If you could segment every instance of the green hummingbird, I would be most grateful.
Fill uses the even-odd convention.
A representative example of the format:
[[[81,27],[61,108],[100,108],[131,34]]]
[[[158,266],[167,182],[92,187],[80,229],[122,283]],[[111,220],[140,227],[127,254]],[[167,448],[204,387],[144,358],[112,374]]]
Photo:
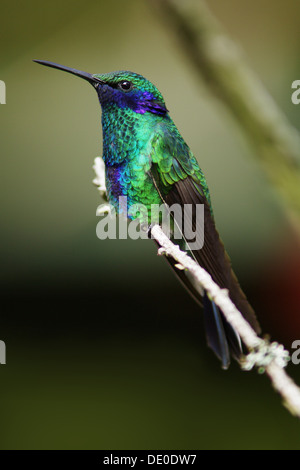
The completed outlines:
[[[127,71],[120,71],[103,74],[91,74],[51,62],[36,60],[40,64],[62,70],[87,80],[95,88],[102,108],[103,154],[108,199],[118,213],[118,203],[120,196],[126,197],[128,213],[133,205],[141,204],[148,209],[147,218],[153,205],[163,204],[167,209],[176,204],[183,208],[187,206],[192,209],[189,213],[188,220],[193,230],[197,229],[195,213],[198,205],[204,205],[204,240],[202,248],[192,249],[184,236],[181,245],[211,276],[220,287],[228,289],[231,299],[256,332],[260,333],[260,328],[253,310],[245,296],[231,267],[231,263],[216,229],[208,186],[205,177],[194,156],[182,137],[170,116],[161,93],[151,82],[139,74]],[[223,368],[228,368],[231,356],[239,360],[242,353],[242,345],[238,334],[226,320],[222,312],[208,295],[197,286],[185,271],[180,270],[171,258],[166,258],[179,278],[194,298],[203,308],[207,343],[221,361]],[[172,214],[173,224],[182,227],[182,223]]]

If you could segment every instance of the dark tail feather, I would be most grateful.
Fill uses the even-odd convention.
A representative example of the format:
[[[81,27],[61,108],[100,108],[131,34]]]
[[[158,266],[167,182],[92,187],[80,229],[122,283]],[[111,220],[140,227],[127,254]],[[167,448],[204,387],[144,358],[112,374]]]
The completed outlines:
[[[222,314],[222,319],[225,332],[228,342],[231,356],[238,361],[241,359],[241,355],[244,354],[240,337],[238,334],[231,325],[230,325]]]
[[[230,355],[238,361],[243,353],[241,341],[239,336],[232,326],[228,323],[223,314],[213,301],[209,299],[206,293],[204,294],[203,301],[204,321],[207,341],[208,345],[214,352],[221,361],[224,369],[228,368],[230,364]]]
[[[187,252],[194,260],[210,274],[213,280],[221,288],[228,289],[230,298],[245,318],[257,333],[260,333],[260,328],[254,312],[241,288],[235,275],[232,270],[230,261],[223,244],[216,229],[210,205],[205,196],[200,182],[196,183],[192,176],[186,177],[171,185],[166,194],[160,188],[161,179],[158,173],[159,169],[152,164],[150,175],[161,198],[165,203],[167,208],[178,203],[183,209],[185,204],[189,204],[194,209],[184,214],[184,224],[192,228],[193,233],[197,233],[197,218],[194,210],[198,204],[204,204],[204,243],[201,249],[193,250],[184,235],[184,227],[182,228],[182,221],[173,217],[174,223],[181,232],[182,238],[180,248]],[[240,359],[242,352],[241,341],[237,333],[226,320],[220,309],[208,297],[200,286],[196,284],[188,272],[178,270],[174,259],[166,258],[183,284],[196,301],[203,307],[204,303],[204,313],[207,341],[211,348],[222,361],[223,368],[228,368],[230,360],[229,353],[236,359]],[[178,240],[173,241],[178,245]]]
[[[204,321],[208,346],[213,350],[217,357],[221,360],[223,369],[228,369],[230,362],[230,358],[229,347],[223,322],[224,318],[219,309],[213,301],[209,299],[205,292],[203,299],[204,315]]]
[[[235,331],[227,321],[222,313],[215,303],[208,298],[207,294],[199,291],[199,287],[193,284],[193,280],[188,275],[185,271],[180,270],[176,268],[177,261],[170,257],[166,257],[166,259],[183,285],[198,304],[203,307],[204,317],[204,323],[207,341],[208,345],[222,362],[222,366],[224,369],[228,369],[230,362],[230,354],[238,361],[242,353],[241,340]],[[160,246],[158,242],[154,240],[157,246]]]

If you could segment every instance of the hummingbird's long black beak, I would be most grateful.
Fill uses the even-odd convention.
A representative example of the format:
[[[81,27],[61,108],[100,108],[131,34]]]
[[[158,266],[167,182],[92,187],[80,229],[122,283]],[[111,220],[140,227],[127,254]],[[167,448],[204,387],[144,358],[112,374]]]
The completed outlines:
[[[52,62],[40,60],[32,60],[35,62],[43,65],[61,70],[75,75],[88,81],[95,87],[100,84],[104,83],[98,79],[91,74],[72,68],[68,67]]]

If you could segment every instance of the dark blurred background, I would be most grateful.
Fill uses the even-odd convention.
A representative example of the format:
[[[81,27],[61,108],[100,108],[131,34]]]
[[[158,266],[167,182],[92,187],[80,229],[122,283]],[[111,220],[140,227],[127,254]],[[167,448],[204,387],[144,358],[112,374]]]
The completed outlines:
[[[1,106],[1,265],[2,305],[0,321],[0,338],[7,346],[7,364],[0,366],[1,449],[55,448],[140,449],[251,449],[300,448],[298,421],[289,415],[272,389],[266,377],[240,371],[235,364],[225,373],[205,343],[201,311],[179,284],[151,241],[110,240],[102,242],[96,238],[96,209],[101,200],[91,182],[93,159],[102,152],[100,108],[93,88],[75,77],[33,64],[32,59],[46,59],[93,73],[127,69],[143,74],[158,86],[176,123],[204,170],[210,187],[217,225],[242,285],[256,310],[264,331],[290,349],[292,341],[300,338],[300,246],[276,193],[268,184],[243,133],[229,113],[194,76],[171,35],[150,2],[135,0],[86,1],[66,0],[43,2],[32,0],[16,4],[1,0],[0,79],[6,82],[7,104]],[[291,103],[291,82],[300,78],[300,32],[299,25],[300,3],[296,0],[254,0],[250,2],[210,0],[206,2],[228,32],[244,49],[249,63],[294,125],[299,128],[300,108]],[[289,373],[300,383],[300,366],[289,365]]]

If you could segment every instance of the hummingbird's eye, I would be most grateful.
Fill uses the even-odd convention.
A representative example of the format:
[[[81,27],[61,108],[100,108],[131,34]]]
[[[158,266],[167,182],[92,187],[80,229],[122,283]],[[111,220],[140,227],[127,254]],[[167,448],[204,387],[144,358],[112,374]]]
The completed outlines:
[[[132,83],[131,82],[126,80],[123,80],[118,83],[118,87],[123,91],[127,92],[131,90],[133,87]]]

